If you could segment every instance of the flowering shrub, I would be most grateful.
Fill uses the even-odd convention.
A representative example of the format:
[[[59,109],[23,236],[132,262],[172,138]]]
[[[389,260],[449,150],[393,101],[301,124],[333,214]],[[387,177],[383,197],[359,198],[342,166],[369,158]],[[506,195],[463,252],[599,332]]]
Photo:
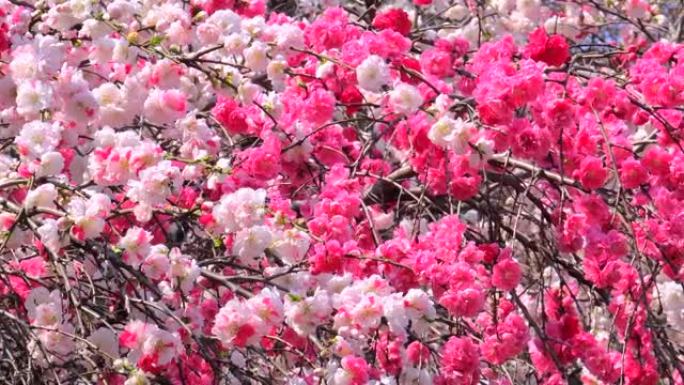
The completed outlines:
[[[190,0],[0,0],[0,373],[4,382],[19,384],[242,384],[341,385],[684,384],[684,44],[684,8],[679,2],[495,0],[338,1]]]

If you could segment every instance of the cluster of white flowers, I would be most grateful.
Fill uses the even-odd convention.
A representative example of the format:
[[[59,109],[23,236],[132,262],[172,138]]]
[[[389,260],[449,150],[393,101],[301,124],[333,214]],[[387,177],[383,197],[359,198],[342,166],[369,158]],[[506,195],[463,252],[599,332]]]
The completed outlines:
[[[406,329],[411,320],[411,329],[417,333],[423,333],[426,325],[425,321],[433,318],[436,313],[433,303],[428,294],[419,289],[413,289],[403,295],[393,292],[393,289],[386,280],[376,275],[352,283],[350,276],[341,277],[335,280],[333,286],[346,281],[348,285],[338,292],[333,290],[332,301],[333,308],[337,311],[334,317],[334,326],[340,336],[356,338],[365,335],[378,326],[383,316],[386,318],[392,332],[399,336],[406,335]]]
[[[410,115],[416,112],[423,103],[424,99],[417,88],[409,84],[403,83],[398,83],[390,93],[389,100],[389,104],[393,111],[401,115]]]
[[[674,342],[680,346],[684,346],[684,292],[680,283],[670,280],[659,283],[657,289],[660,295],[660,302],[668,324],[668,335]]]
[[[152,240],[152,235],[147,231],[139,227],[131,227],[119,241],[118,246],[124,251],[123,260],[134,268],[138,268],[146,256],[149,254]]]
[[[181,352],[182,344],[180,337],[177,333],[172,333],[161,328],[154,324],[147,323],[139,320],[135,320],[128,323],[124,331],[127,340],[126,344],[129,349],[128,360],[133,362],[137,361],[144,356],[153,357],[159,365],[164,365],[170,362]]]
[[[284,307],[281,297],[277,290],[266,288],[253,297],[245,301],[238,299],[233,299],[229,301],[221,308],[216,317],[212,332],[225,346],[236,346],[257,345],[263,336],[267,334],[271,328],[281,323],[284,318]]]
[[[165,204],[168,197],[173,193],[179,190],[182,180],[180,169],[174,166],[171,161],[162,161],[152,166],[144,169],[138,173],[138,179],[130,180],[128,183],[129,188],[126,195],[134,202],[138,203],[135,213],[137,219],[144,223],[151,219],[153,208]]]
[[[285,309],[286,321],[299,335],[308,335],[316,330],[315,328],[328,320],[333,310],[329,294],[324,290],[317,290],[313,295],[302,298],[295,295],[286,296]]]
[[[43,287],[39,287],[32,290],[27,297],[24,305],[28,314],[31,325],[35,326],[38,339],[31,341],[29,348],[37,362],[42,365],[47,365],[51,362],[62,362],[75,347],[75,341],[68,336],[74,331],[74,327],[70,321],[63,312],[61,293],[57,290],[49,291]],[[45,356],[44,351],[52,352],[50,356]]]
[[[81,240],[91,239],[100,235],[104,228],[105,224],[105,218],[109,215],[111,207],[111,200],[107,195],[100,193],[95,193],[87,200],[80,198],[74,198],[69,202],[68,209],[69,216],[73,219],[74,225],[71,230],[73,236]]]
[[[469,140],[477,132],[477,128],[474,123],[465,121],[461,118],[454,119],[448,116],[444,116],[433,124],[428,134],[428,138],[437,145],[443,148],[452,150],[458,154],[464,154],[469,147]]]
[[[266,190],[260,189],[242,188],[230,194],[224,195],[218,203],[213,209],[212,215],[223,229],[228,232],[235,232],[245,228],[261,224],[266,210]]]
[[[58,123],[52,123],[37,121],[32,121],[24,125],[19,134],[14,140],[22,154],[32,159],[39,159],[43,156],[54,151],[57,147],[61,139],[61,135],[62,129]]]
[[[356,74],[359,87],[370,92],[377,92],[381,91],[383,86],[389,86],[391,79],[389,67],[383,58],[376,55],[370,55],[360,64],[356,68]]]

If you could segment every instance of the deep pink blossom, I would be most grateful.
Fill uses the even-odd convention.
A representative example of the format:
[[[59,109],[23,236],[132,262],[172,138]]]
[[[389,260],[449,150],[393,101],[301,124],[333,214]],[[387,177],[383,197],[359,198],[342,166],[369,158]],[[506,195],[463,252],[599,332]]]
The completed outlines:
[[[377,14],[373,20],[372,24],[374,28],[381,30],[386,29],[391,29],[404,35],[408,35],[411,30],[412,24],[407,13],[403,10],[398,8],[390,8]]]
[[[565,38],[561,35],[556,34],[549,36],[544,28],[538,28],[529,35],[529,41],[525,49],[525,54],[536,61],[542,61],[553,66],[559,66],[565,63],[570,57],[569,47]]]

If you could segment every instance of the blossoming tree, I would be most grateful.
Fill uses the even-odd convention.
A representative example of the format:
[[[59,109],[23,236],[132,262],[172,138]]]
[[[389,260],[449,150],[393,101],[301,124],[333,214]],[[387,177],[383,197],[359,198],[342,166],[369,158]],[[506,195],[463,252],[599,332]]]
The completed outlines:
[[[684,384],[684,44],[684,4],[674,1],[408,0],[303,0],[0,0],[0,382],[14,384],[246,384],[337,385],[614,384],[635,385]]]

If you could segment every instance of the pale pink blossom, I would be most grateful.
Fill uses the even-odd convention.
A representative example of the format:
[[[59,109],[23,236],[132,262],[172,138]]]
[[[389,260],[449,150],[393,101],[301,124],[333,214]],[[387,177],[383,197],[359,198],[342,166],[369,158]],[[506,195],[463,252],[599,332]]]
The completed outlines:
[[[125,236],[120,239],[118,245],[123,251],[123,260],[128,264],[135,268],[136,268],[141,264],[143,260],[150,252],[150,243],[152,238],[150,233],[138,227],[133,227],[126,232]]]

